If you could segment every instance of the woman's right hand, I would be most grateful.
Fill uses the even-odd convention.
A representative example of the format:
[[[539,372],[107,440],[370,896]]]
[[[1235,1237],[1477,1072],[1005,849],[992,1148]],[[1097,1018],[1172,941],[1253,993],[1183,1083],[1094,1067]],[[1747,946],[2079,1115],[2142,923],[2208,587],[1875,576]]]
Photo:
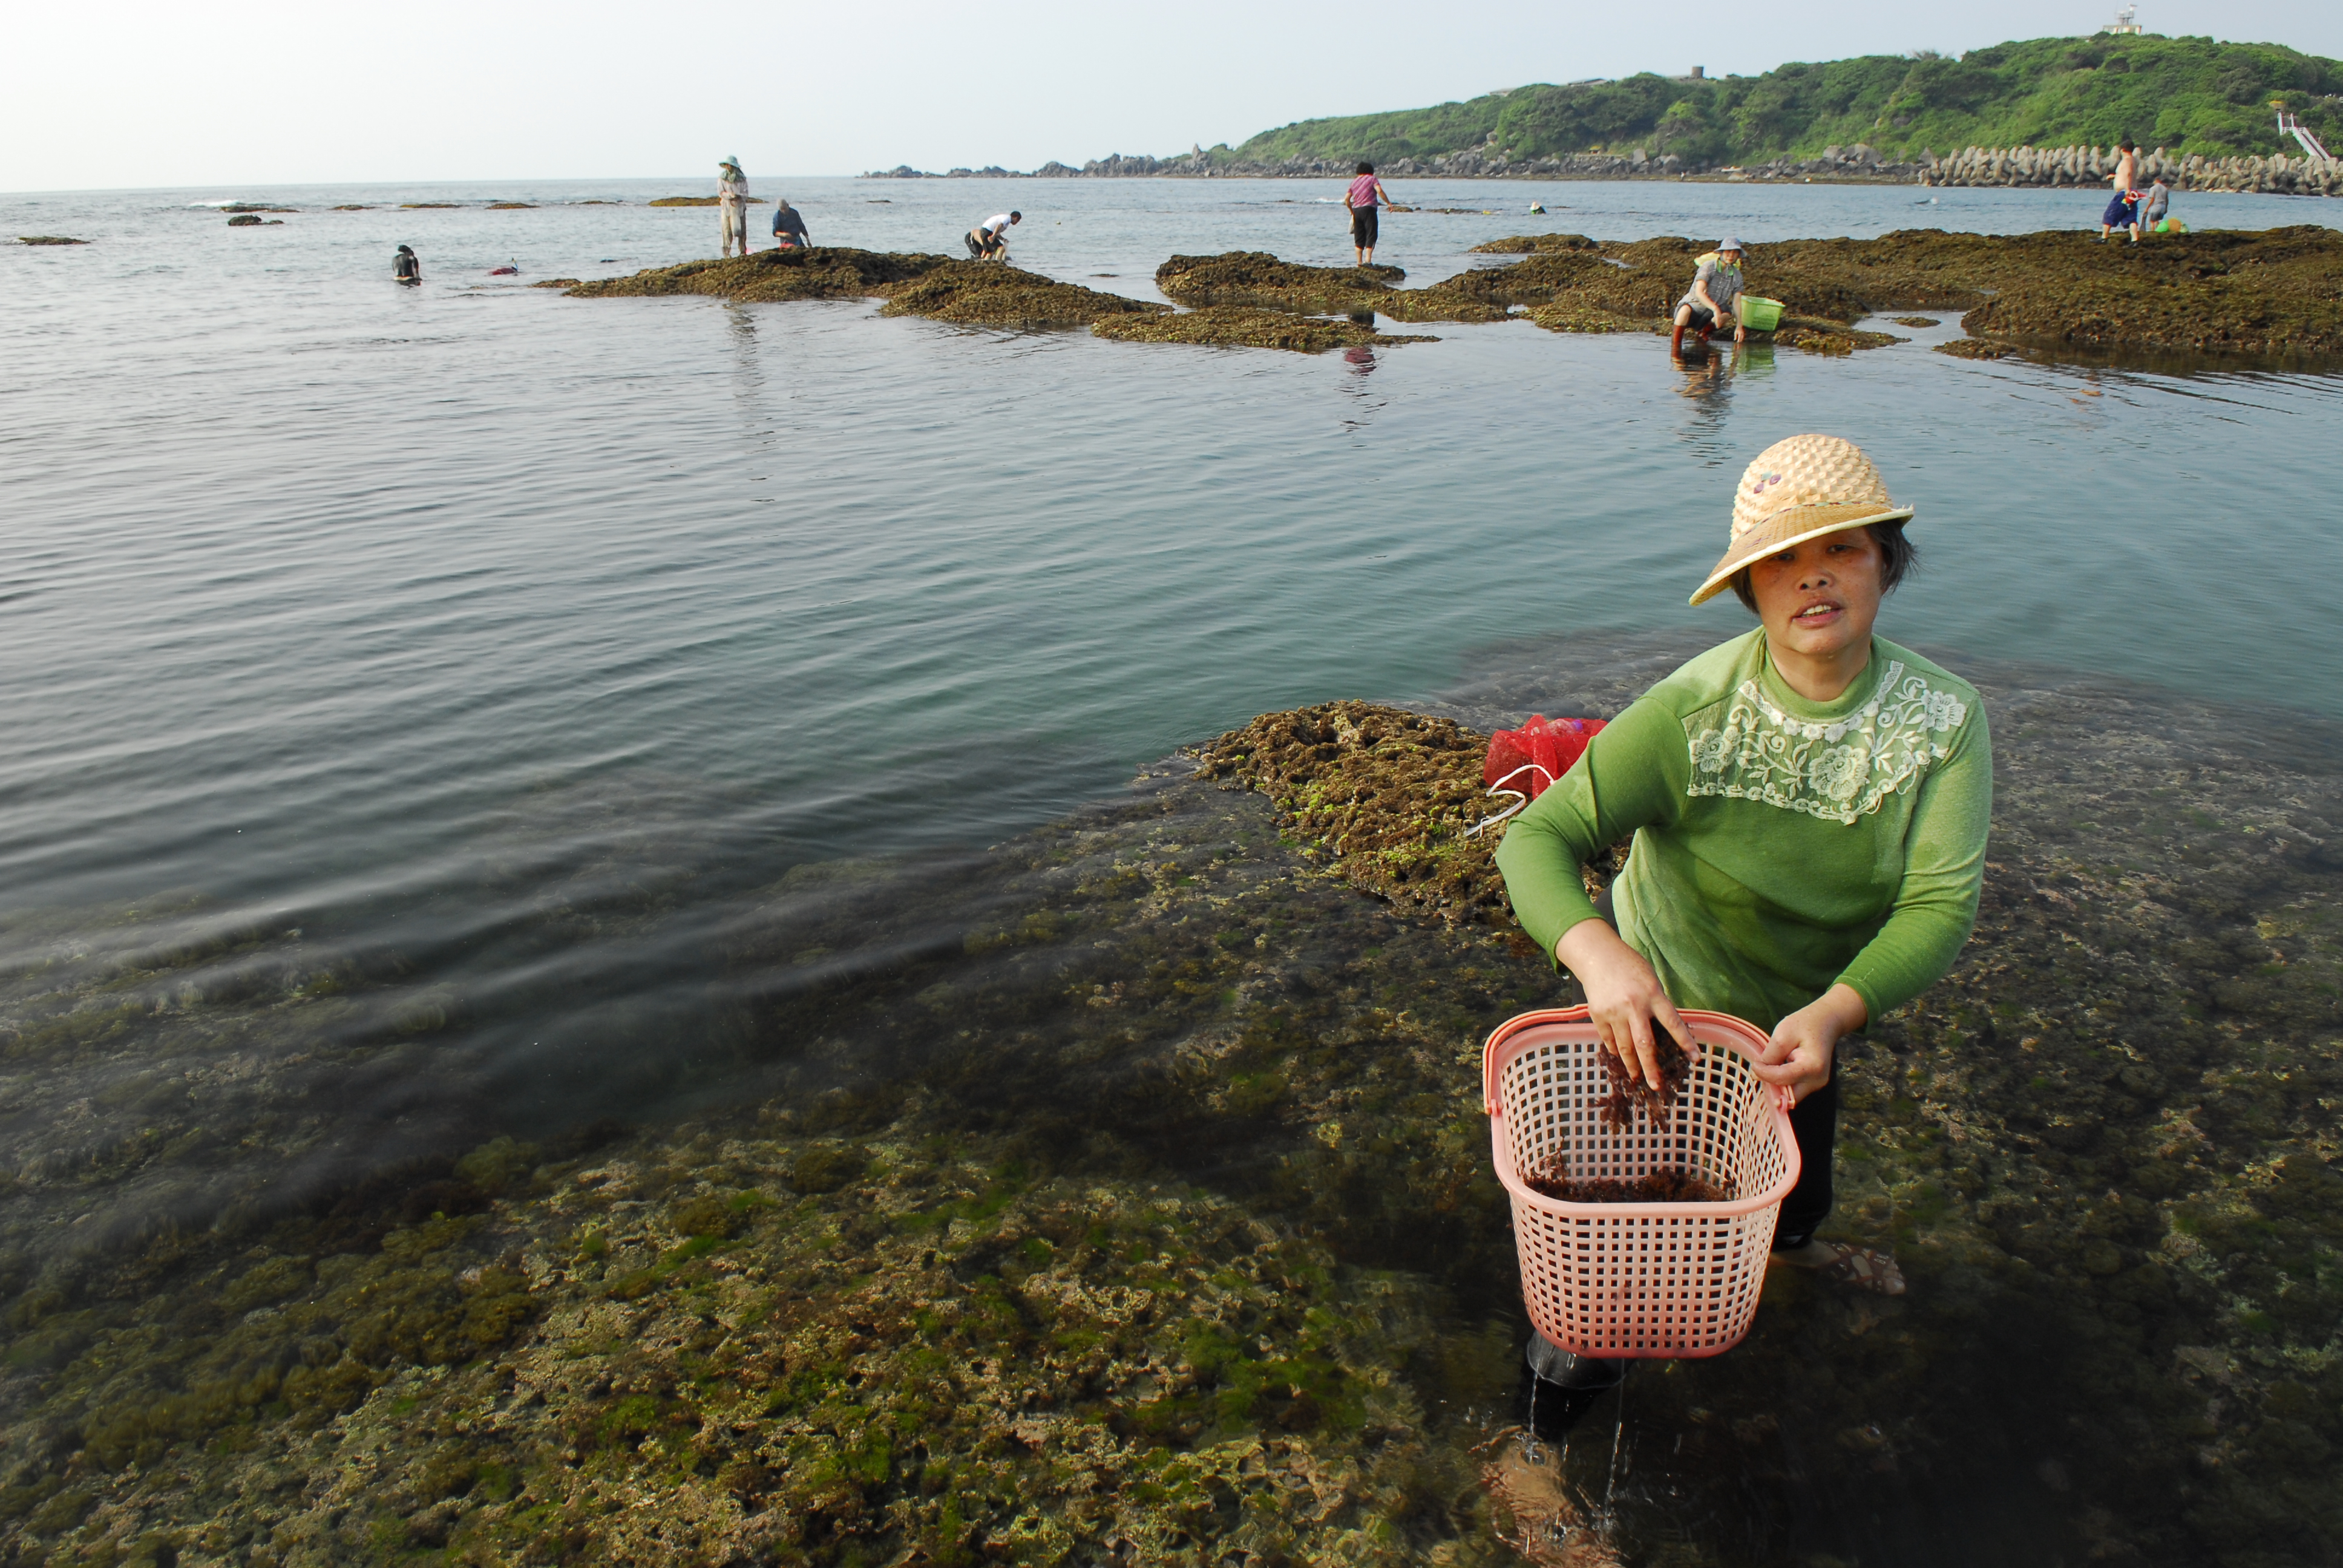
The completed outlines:
[[[1690,1035],[1648,962],[1624,942],[1606,921],[1595,918],[1573,926],[1556,943],[1555,956],[1578,980],[1587,996],[1590,1016],[1605,1048],[1632,1070],[1639,1069],[1654,1091],[1663,1086],[1653,1035],[1654,1019],[1690,1053]]]

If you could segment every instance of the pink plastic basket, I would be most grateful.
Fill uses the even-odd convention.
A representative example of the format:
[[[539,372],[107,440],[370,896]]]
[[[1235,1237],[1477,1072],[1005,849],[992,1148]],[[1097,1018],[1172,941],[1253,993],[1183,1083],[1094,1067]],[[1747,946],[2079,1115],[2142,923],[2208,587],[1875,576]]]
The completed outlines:
[[[1596,1109],[1607,1093],[1597,1030],[1583,1007],[1521,1014],[1493,1030],[1484,1049],[1484,1091],[1497,1174],[1510,1194],[1525,1304],[1536,1331],[1561,1349],[1593,1357],[1704,1357],[1727,1351],[1745,1335],[1754,1318],[1781,1202],[1799,1178],[1800,1160],[1783,1091],[1759,1079],[1752,1069],[1768,1037],[1740,1019],[1719,1013],[1680,1010],[1699,1050],[1665,1127],[1654,1126],[1640,1104],[1627,1131],[1604,1128]],[[1682,1168],[1716,1182],[1733,1181],[1741,1198],[1721,1203],[1573,1203],[1544,1197],[1524,1183],[1524,1171],[1549,1170],[1568,1177],[1634,1179],[1655,1168]]]

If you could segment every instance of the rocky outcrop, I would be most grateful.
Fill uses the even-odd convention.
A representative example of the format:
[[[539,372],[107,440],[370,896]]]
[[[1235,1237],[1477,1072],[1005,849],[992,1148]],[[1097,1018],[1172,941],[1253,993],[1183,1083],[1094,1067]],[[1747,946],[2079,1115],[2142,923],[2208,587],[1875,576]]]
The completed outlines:
[[[579,285],[566,291],[570,297],[650,297],[691,294],[755,302],[874,297],[887,301],[881,314],[921,316],[961,325],[1023,328],[1089,325],[1114,315],[1163,313],[1168,308],[1049,279],[1006,265],[919,254],[880,253],[844,247],[766,250],[736,258],[696,261]]]
[[[29,246],[79,246],[88,244],[85,240],[68,236],[23,236],[19,237],[19,243]]]
[[[1094,336],[1113,340],[1269,348],[1312,354],[1336,348],[1369,347],[1436,340],[1426,336],[1385,334],[1353,320],[1299,316],[1278,309],[1214,307],[1176,314],[1122,314],[1099,320],[1091,327]]]

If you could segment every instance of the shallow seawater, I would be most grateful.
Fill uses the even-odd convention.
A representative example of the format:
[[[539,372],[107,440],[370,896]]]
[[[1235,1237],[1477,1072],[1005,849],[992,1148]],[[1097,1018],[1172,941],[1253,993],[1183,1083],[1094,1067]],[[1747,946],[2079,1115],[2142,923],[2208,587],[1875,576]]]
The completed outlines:
[[[10,347],[0,780],[0,1279],[10,1302],[0,1513],[22,1553],[67,1540],[196,1560],[660,1553],[654,1524],[709,1558],[1192,1560],[1504,1554],[1483,1473],[1517,1420],[1518,1292],[1475,1101],[1477,1042],[1503,1016],[1565,993],[1487,934],[1432,929],[1319,877],[1260,801],[1157,759],[1267,709],[1364,695],[1493,724],[1532,711],[1608,711],[1741,615],[1681,602],[1716,551],[1739,467],[1782,434],[1843,430],[1919,506],[1926,562],[1886,628],[1980,678],[2004,752],[1988,910],[1961,970],[1853,1057],[1838,1224],[1902,1256],[1914,1292],[1887,1302],[1777,1281],[1750,1343],[1714,1364],[1642,1369],[1559,1454],[1580,1533],[1533,1546],[1650,1561],[2203,1561],[2250,1538],[2271,1563],[2329,1556],[2335,1361],[2337,587],[2323,460],[2343,428],[2331,378],[1956,363],[1915,342],[1841,361],[1750,353],[1686,377],[1655,344],[1444,327],[1438,343],[1325,359],[955,330],[851,306],[564,300],[483,276],[518,252],[527,282],[700,255],[710,214],[624,207],[330,214],[317,207],[448,193],[297,192],[285,227],[228,231],[203,192],[0,199],[15,231],[85,234],[86,249],[9,251]],[[1332,261],[1340,232],[1284,185],[803,182],[816,237],[938,248],[1001,196],[1030,207],[1021,262],[1136,294],[1164,254],[1245,246]],[[1539,198],[1585,232],[1874,233],[1948,215],[1897,190],[1499,185],[1402,195],[1492,213],[1393,233],[1384,256],[1433,278]],[[2038,193],[1959,193],[1967,226],[2072,221]],[[2221,197],[2229,223],[2321,220],[2318,203]],[[428,288],[392,289],[382,258],[400,236],[425,253]]]

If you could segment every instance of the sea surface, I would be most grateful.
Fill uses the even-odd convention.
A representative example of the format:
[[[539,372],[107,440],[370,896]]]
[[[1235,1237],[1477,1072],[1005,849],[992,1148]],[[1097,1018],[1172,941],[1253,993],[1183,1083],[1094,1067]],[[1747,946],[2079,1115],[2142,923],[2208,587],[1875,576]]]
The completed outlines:
[[[1693,647],[1746,627],[1735,602],[1684,602],[1724,546],[1737,475],[1771,441],[1815,429],[1860,441],[1916,517],[1923,569],[1891,600],[1882,631],[1959,666],[1963,655],[2168,695],[2270,745],[2328,751],[2343,709],[2343,558],[2334,534],[2343,381],[2319,374],[1959,361],[1930,352],[1956,318],[1845,360],[1755,349],[1680,372],[1656,338],[1553,336],[1525,323],[1433,327],[1439,342],[1310,357],[881,320],[875,301],[745,306],[699,298],[569,300],[535,282],[610,276],[713,253],[716,214],[642,203],[709,186],[681,179],[0,196],[0,233],[83,237],[82,247],[0,246],[0,1037],[19,1041],[0,1088],[0,1161],[25,1226],[85,1221],[121,1243],[358,1181],[369,1171],[493,1134],[690,1113],[751,1092],[719,1039],[728,1020],[824,970],[820,946],[759,970],[736,961],[743,920],[834,896],[823,867],[978,867],[986,849],[1121,794],[1134,775],[1262,711],[1347,697],[1433,704],[1609,638]],[[819,243],[953,252],[971,222],[1014,206],[1020,266],[1144,299],[1164,256],[1247,248],[1322,265],[1349,258],[1339,188],[1295,182],[769,179],[750,187],[795,201]],[[1513,233],[1775,237],[2089,226],[2095,193],[1716,185],[1407,181],[1378,255],[1422,284],[1489,260],[1470,247]],[[212,1143],[175,1166],[98,1159],[157,1112],[138,1055],[39,1052],[27,1021],[68,995],[78,1018],[158,954],[205,954],[215,1002],[346,984],[370,999],[297,1081],[298,1117],[231,1098],[207,1109]],[[2343,206],[2273,196],[2178,197],[2196,227],[2343,223]],[[191,1082],[274,1049],[260,1034],[172,1035],[169,1070]],[[296,209],[232,229],[217,208],[235,200]],[[389,282],[398,242],[420,255],[422,288]]]

